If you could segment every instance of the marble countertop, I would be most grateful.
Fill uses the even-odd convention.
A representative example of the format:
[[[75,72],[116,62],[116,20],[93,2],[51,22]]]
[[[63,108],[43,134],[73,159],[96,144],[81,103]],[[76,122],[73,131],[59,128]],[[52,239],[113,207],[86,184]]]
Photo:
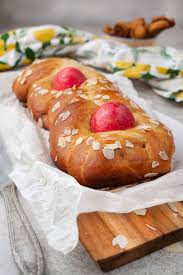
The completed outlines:
[[[76,275],[93,274],[102,274],[99,268],[94,263],[80,243],[74,251],[64,257],[63,255],[49,247],[44,237],[44,236],[31,212],[30,208],[20,195],[19,196],[22,206],[26,213],[40,241],[45,261],[45,270],[44,275],[49,275],[72,274]],[[149,274],[147,275],[163,274],[170,275],[174,274],[181,275],[183,274],[182,254],[168,252],[163,249],[159,251],[140,259],[120,268],[114,270],[108,273],[112,275],[121,274],[125,275],[129,274],[138,275]],[[6,216],[2,197],[0,195],[0,275],[16,275],[20,274],[12,259],[9,243]],[[134,84],[139,93],[139,95],[149,101],[158,110],[165,113],[182,122],[183,122],[183,104],[178,104],[172,101],[164,99],[152,92],[150,88],[145,84],[135,80]],[[179,30],[171,35],[167,40],[162,35],[162,39],[158,43],[167,45],[171,44],[180,48],[183,48],[182,31],[180,27]],[[173,43],[168,43],[172,41],[173,36]]]

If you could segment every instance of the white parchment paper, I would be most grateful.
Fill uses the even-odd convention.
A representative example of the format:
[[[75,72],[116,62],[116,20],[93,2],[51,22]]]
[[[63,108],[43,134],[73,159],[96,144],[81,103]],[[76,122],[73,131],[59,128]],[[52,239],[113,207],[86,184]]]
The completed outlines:
[[[177,121],[163,114],[152,111],[151,107],[146,104],[143,99],[140,99],[130,80],[120,77],[116,74],[115,76],[107,75],[113,81],[130,97],[150,114],[154,117],[161,121],[172,130],[175,140],[176,149],[173,162],[172,172],[157,179],[128,188],[114,193],[102,191],[93,190],[82,186],[72,177],[54,167],[49,157],[48,132],[39,128],[30,116],[27,110],[21,106],[11,91],[12,82],[18,72],[0,73],[0,134],[3,138],[5,143],[13,165],[13,170],[10,176],[17,186],[24,198],[28,201],[34,212],[37,219],[45,234],[50,245],[65,254],[71,251],[77,245],[78,239],[77,216],[82,212],[102,211],[128,213],[137,209],[149,207],[167,202],[183,200],[183,144],[182,140],[183,134],[183,125]]]

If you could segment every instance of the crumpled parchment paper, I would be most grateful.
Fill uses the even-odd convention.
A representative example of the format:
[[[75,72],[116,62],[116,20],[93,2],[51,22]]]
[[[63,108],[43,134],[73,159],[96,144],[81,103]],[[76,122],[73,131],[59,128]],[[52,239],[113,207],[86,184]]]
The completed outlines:
[[[11,85],[18,72],[10,72],[0,74],[0,134],[3,138],[13,165],[13,170],[9,176],[15,183],[23,196],[29,203],[51,246],[65,254],[71,251],[78,243],[77,215],[84,212],[102,211],[126,213],[137,209],[146,208],[167,202],[178,201],[183,200],[183,154],[182,156],[183,146],[182,140],[183,132],[183,125],[177,121],[163,114],[156,112],[139,97],[130,80],[126,78],[117,75],[108,75],[109,79],[113,81],[131,98],[144,109],[153,117],[161,121],[172,130],[175,140],[176,150],[174,156],[172,171],[168,174],[154,180],[121,190],[117,192],[110,192],[90,189],[82,186],[72,177],[54,167],[49,156],[48,138],[49,134],[46,130],[40,129],[32,119],[29,113],[17,100],[11,90]]]

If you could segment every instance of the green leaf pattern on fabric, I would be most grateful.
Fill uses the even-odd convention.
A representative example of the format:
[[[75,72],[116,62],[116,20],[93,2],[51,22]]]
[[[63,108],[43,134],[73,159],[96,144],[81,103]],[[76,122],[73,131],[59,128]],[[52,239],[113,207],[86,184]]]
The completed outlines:
[[[63,27],[55,25],[46,25],[42,26],[16,29],[0,35],[0,71],[10,69],[29,64],[37,58],[52,56],[73,55],[82,62],[97,68],[122,75],[131,79],[139,79],[148,83],[154,91],[163,97],[171,99],[179,102],[183,102],[183,51],[168,47],[142,47],[132,48],[115,40],[103,38],[98,38],[87,32],[68,27]]]

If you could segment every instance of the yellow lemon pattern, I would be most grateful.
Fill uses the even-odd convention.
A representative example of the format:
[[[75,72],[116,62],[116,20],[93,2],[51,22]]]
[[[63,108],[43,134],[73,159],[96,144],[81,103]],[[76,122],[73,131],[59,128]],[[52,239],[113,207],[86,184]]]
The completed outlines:
[[[103,37],[96,36],[87,32],[67,27],[63,27],[56,25],[46,25],[46,26],[15,29],[0,35],[0,71],[6,70],[23,65],[28,65],[35,59],[43,56],[47,57],[52,56],[62,51],[62,46],[66,47],[77,44],[80,45],[80,51],[74,52],[84,58],[86,63],[94,64],[97,59],[96,67],[105,69],[113,73],[121,71],[122,75],[131,79],[142,79],[148,82],[155,91],[163,97],[173,99],[178,102],[183,101],[183,81],[181,87],[180,76],[183,77],[183,70],[182,66],[183,62],[183,58],[177,62],[175,58],[171,54],[166,47],[158,47],[149,49],[148,47],[132,48],[125,45],[114,40],[112,41]],[[169,80],[171,87],[176,87],[176,83],[179,83],[176,91],[172,92],[164,90],[163,82],[165,78]],[[178,56],[183,56],[179,49]],[[85,42],[88,42],[85,47]]]
[[[131,67],[131,68],[124,70],[123,75],[124,76],[128,77],[129,78],[141,78],[141,70],[140,70],[136,67]]]
[[[164,67],[157,66],[156,68],[158,72],[158,73],[163,74],[167,74],[168,70],[168,68]]]
[[[54,29],[52,28],[48,28],[44,29],[41,29],[33,32],[33,34],[36,39],[37,40],[41,42],[47,42],[54,38],[56,34]]]

